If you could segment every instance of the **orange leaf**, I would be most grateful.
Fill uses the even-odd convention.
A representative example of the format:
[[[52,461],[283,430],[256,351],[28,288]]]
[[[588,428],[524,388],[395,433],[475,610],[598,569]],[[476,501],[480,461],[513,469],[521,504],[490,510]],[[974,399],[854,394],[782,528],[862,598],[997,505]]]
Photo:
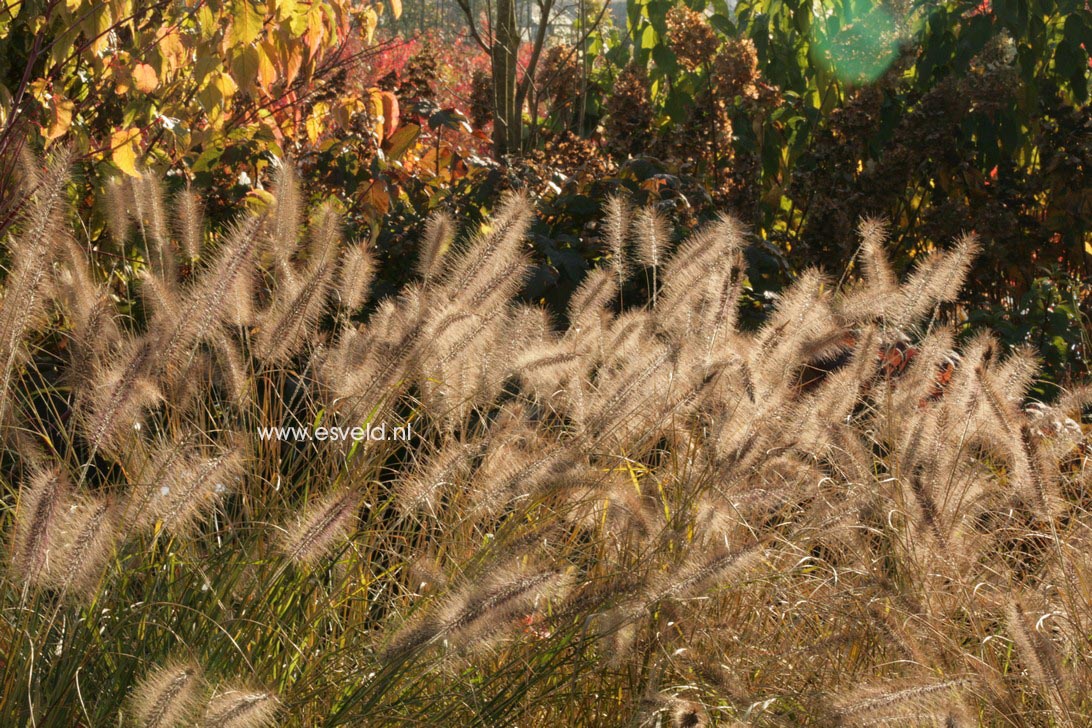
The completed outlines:
[[[310,58],[315,59],[325,36],[325,28],[321,8],[316,4],[311,6],[311,9],[308,14],[308,24],[305,36],[305,41],[310,54]]]
[[[294,42],[283,44],[278,40],[278,48],[283,59],[283,71],[285,84],[290,85],[297,77],[303,64],[303,56],[302,49],[299,44]]]
[[[381,91],[380,95],[382,107],[383,121],[383,139],[390,138],[397,128],[399,121],[399,105],[397,97],[392,93],[388,91]]]
[[[390,208],[391,200],[391,196],[386,184],[381,180],[375,180],[361,193],[360,198],[361,202],[367,207],[375,211],[378,217],[385,216]]]
[[[50,124],[45,133],[47,143],[64,135],[71,125],[74,104],[72,101],[59,96],[54,96],[50,102],[51,119]]]
[[[131,73],[132,77],[133,85],[137,90],[143,93],[150,93],[156,89],[158,85],[158,77],[155,70],[150,65],[138,62],[133,68]]]

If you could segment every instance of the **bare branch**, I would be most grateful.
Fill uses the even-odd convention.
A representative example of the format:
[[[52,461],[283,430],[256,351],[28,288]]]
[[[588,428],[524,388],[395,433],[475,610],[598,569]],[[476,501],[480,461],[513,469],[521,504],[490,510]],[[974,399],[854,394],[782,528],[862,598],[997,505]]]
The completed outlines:
[[[528,88],[534,77],[545,41],[549,22],[549,16],[554,4],[554,0],[539,0],[540,16],[532,53],[523,77],[520,81],[517,90],[517,108],[522,108],[526,99]]]
[[[533,81],[544,42],[544,38],[549,19],[548,14],[554,4],[554,0],[539,0],[540,8],[546,6],[541,17],[534,48],[523,79],[517,92],[518,101],[522,105],[526,98],[530,85]],[[609,2],[603,4],[594,22],[584,29],[583,33],[579,39],[569,50],[559,67],[564,67],[575,53],[577,48],[583,46],[593,31],[600,26],[606,13],[610,6]]]
[[[467,20],[470,32],[472,37],[482,50],[489,52],[491,43],[491,38],[488,44],[477,29],[473,14],[473,11],[470,5],[470,0],[456,0],[457,4],[462,11]]]

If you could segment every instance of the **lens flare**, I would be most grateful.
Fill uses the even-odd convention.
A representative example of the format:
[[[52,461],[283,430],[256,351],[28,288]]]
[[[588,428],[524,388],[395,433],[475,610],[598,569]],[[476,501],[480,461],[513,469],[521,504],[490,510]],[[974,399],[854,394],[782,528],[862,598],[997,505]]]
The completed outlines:
[[[897,21],[890,11],[882,6],[876,6],[864,15],[844,19],[839,23],[826,23],[829,32],[824,33],[820,30],[822,23],[813,25],[812,57],[843,83],[864,84],[874,81],[888,69],[896,56],[899,33]]]

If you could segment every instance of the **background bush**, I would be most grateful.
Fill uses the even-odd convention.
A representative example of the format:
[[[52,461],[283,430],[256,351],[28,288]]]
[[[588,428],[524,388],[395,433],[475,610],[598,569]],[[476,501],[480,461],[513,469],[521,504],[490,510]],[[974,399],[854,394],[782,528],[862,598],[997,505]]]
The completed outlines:
[[[681,232],[725,209],[751,225],[753,314],[761,320],[763,293],[777,291],[816,262],[853,276],[851,233],[861,216],[882,215],[896,232],[895,263],[901,270],[945,239],[973,230],[987,243],[961,304],[968,322],[992,321],[1008,345],[1036,345],[1054,383],[1085,370],[1090,208],[1087,43],[1092,15],[1076,0],[916,3],[831,2],[818,17],[809,2],[697,2],[631,0],[608,11],[591,2],[566,34],[550,37],[531,82],[522,150],[502,162],[489,159],[490,80],[488,55],[451,22],[459,13],[389,6],[229,2],[180,13],[180,6],[13,4],[2,21],[4,63],[0,85],[15,104],[5,118],[5,148],[32,131],[35,145],[71,139],[96,169],[133,173],[138,165],[173,169],[172,188],[190,180],[206,191],[213,220],[225,223],[234,202],[262,205],[268,163],[287,153],[299,160],[313,198],[338,197],[348,213],[355,234],[378,244],[387,291],[405,283],[407,254],[428,213],[442,206],[479,220],[505,189],[531,189],[542,210],[532,232],[540,267],[526,291],[530,300],[549,299],[559,312],[589,265],[602,255],[596,223],[606,194],[623,189],[639,203],[656,201]],[[530,63],[531,43],[522,44],[521,65]]]

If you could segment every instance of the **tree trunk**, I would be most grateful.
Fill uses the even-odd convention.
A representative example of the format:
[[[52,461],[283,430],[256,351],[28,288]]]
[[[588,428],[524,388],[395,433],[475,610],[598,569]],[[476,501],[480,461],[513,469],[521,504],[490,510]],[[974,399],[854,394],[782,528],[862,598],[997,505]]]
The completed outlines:
[[[520,41],[519,31],[516,20],[515,0],[497,0],[497,12],[494,39],[491,50],[492,72],[494,91],[494,120],[493,139],[494,153],[498,158],[521,151],[522,115],[517,100],[517,63]]]

